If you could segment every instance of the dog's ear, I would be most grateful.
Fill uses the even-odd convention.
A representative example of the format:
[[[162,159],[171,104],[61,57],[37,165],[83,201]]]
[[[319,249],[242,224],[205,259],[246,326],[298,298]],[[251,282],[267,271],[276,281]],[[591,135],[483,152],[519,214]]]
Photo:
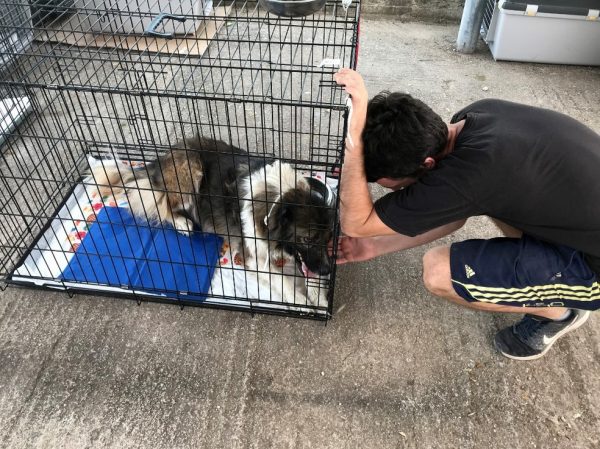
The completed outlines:
[[[279,200],[271,214],[271,216],[268,220],[269,231],[275,233],[279,231],[283,232],[286,230],[293,229],[293,224],[295,219],[296,209],[299,202],[297,189],[292,189],[284,194]]]
[[[278,209],[277,213],[278,219],[278,225],[283,228],[287,228],[293,223],[294,219],[294,208],[291,204],[287,203],[281,202]]]
[[[327,188],[325,184],[317,179],[310,177],[305,177],[305,179],[309,185],[309,188],[314,192],[318,193],[325,201],[327,197]]]
[[[279,207],[278,213],[279,221],[282,226],[287,227],[293,223],[295,211],[295,207],[298,203],[296,188],[287,192],[281,197]]]

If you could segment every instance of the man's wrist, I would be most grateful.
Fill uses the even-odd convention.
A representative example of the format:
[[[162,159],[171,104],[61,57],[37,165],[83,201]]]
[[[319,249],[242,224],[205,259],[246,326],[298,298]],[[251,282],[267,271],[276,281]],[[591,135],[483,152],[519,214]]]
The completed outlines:
[[[352,105],[353,109],[358,111],[359,110],[365,113],[366,113],[367,108],[368,104],[368,97],[366,93],[365,93],[364,97],[362,96],[359,98],[355,100],[353,97],[352,101]]]
[[[349,136],[346,140],[346,156],[355,157],[360,157],[361,161],[363,157],[363,146],[362,141],[360,137],[356,138],[352,138]]]
[[[351,121],[349,124],[349,128],[355,130],[360,128],[361,133],[366,121],[367,111],[367,102],[360,101],[356,103],[352,102],[352,114]]]

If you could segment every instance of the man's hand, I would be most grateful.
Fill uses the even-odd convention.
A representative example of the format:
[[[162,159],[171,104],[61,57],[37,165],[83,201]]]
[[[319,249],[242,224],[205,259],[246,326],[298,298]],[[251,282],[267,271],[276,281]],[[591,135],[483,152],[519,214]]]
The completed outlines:
[[[348,68],[341,68],[334,76],[334,80],[339,84],[344,87],[344,89],[352,98],[353,106],[357,106],[366,105],[368,101],[368,94],[362,76],[357,72]]]
[[[360,146],[362,140],[361,136],[366,122],[366,114],[368,102],[368,95],[363,78],[358,72],[347,68],[341,68],[334,76],[334,80],[339,84],[343,86],[345,91],[350,95],[352,104],[352,113],[348,131],[350,138],[350,142],[346,141],[346,148],[352,151],[356,147]]]
[[[396,233],[392,231],[392,235],[379,235],[372,237],[355,237],[343,236],[338,239],[337,264],[365,261],[382,255],[423,245],[429,243],[454,232],[463,226],[466,220],[460,220],[433,229],[422,234],[412,237]],[[330,242],[329,249],[330,256],[332,251],[332,242]]]
[[[365,238],[356,238],[345,236],[343,236],[338,239],[338,247],[336,263],[341,264],[364,261],[371,259],[376,256],[373,242],[373,238],[369,237]],[[331,243],[330,245],[330,253],[331,251]]]

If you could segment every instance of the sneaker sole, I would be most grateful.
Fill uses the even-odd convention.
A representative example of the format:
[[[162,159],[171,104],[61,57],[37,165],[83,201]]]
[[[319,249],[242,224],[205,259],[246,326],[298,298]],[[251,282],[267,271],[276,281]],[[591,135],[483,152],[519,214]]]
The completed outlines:
[[[540,358],[545,355],[547,351],[551,348],[558,339],[567,333],[575,330],[584,324],[588,320],[590,315],[590,311],[584,311],[572,324],[561,331],[557,334],[541,353],[532,356],[520,357],[508,354],[498,347],[495,342],[494,347],[504,356],[511,359],[524,361],[533,360]]]

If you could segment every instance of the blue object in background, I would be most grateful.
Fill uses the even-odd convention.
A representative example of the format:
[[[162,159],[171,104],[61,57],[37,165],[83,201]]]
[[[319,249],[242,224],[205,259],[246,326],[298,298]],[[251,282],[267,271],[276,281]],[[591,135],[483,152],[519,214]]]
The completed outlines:
[[[182,235],[172,228],[151,228],[147,226],[137,226],[128,209],[112,207],[103,207],[62,275],[62,280],[89,283],[94,283],[161,294],[174,298],[178,297],[178,293],[186,293],[186,299],[204,300],[210,284],[223,242],[221,237],[214,234],[193,233],[190,237]]]

